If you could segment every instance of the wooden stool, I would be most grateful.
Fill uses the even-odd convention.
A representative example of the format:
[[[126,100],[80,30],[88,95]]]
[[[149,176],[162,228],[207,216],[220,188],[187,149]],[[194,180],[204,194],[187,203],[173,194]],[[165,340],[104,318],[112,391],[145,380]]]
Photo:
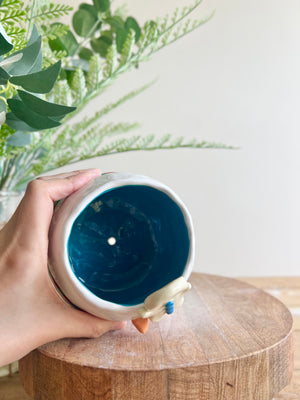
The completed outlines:
[[[153,323],[145,335],[139,334],[130,323],[125,330],[108,333],[97,339],[64,339],[45,345],[34,351],[20,361],[20,376],[26,391],[33,399],[40,400],[211,400],[270,400],[289,383],[293,371],[292,330],[292,317],[287,308],[279,301],[263,291],[238,280],[216,276],[194,273],[190,281],[194,287],[186,296],[184,305],[171,316],[166,316],[158,323]]]

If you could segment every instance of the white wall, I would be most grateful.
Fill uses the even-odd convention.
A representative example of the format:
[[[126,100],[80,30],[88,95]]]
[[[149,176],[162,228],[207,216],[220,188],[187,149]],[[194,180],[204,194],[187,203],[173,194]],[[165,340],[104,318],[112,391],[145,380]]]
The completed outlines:
[[[300,163],[299,159],[300,141],[300,58],[299,54],[300,32],[300,2],[296,0],[285,2],[277,0],[250,1],[242,0],[217,1],[204,3],[198,15],[205,15],[215,6],[216,14],[210,22],[179,42],[158,54],[149,62],[123,77],[91,106],[93,110],[157,77],[158,81],[152,88],[116,111],[110,118],[116,121],[140,121],[143,127],[134,133],[170,133],[238,146],[239,150],[182,150],[120,154],[91,161],[67,168],[97,166],[104,170],[132,171],[154,176],[174,188],[187,204],[193,216],[197,238],[196,270],[225,275],[300,275]],[[128,10],[141,21],[173,9],[177,5],[190,3],[176,0],[153,0],[149,2],[138,0],[127,0]]]

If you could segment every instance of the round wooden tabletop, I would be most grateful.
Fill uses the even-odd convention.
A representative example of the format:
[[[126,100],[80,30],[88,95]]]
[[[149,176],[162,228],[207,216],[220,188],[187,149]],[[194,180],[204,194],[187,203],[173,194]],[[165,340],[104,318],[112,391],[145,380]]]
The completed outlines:
[[[26,391],[33,399],[78,400],[102,399],[107,400],[217,400],[225,399],[236,400],[271,400],[289,381],[293,371],[292,330],[292,318],[290,312],[281,302],[261,290],[235,279],[203,274],[193,273],[190,281],[193,287],[186,295],[184,305],[170,316],[166,316],[158,323],[151,323],[148,331],[145,335],[139,334],[130,322],[124,331],[110,332],[97,339],[63,339],[43,346],[31,353],[20,361],[20,376]]]

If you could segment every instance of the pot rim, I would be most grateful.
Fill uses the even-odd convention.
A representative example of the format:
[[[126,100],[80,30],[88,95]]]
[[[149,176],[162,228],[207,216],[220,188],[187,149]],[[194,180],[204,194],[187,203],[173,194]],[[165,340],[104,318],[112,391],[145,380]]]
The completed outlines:
[[[55,211],[50,228],[49,239],[49,269],[57,285],[69,301],[81,309],[103,318],[114,320],[127,319],[131,319],[139,317],[138,310],[144,305],[141,303],[136,305],[126,306],[114,303],[100,298],[93,293],[77,278],[69,261],[68,252],[68,241],[74,223],[76,219],[87,206],[97,197],[109,190],[128,185],[139,185],[152,187],[165,193],[178,205],[184,217],[188,232],[190,244],[188,258],[182,275],[187,281],[192,271],[195,253],[195,246],[194,231],[191,216],[185,205],[175,192],[164,184],[152,178],[146,176],[127,173],[118,172],[114,173],[104,174],[94,179],[90,184],[79,190],[64,200],[59,205]]]

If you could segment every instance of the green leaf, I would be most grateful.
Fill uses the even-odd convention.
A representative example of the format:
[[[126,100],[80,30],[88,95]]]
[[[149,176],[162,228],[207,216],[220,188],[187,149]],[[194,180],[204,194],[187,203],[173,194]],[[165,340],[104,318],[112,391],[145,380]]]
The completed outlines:
[[[27,132],[30,131],[37,131],[41,129],[31,127],[23,121],[19,119],[16,115],[11,112],[10,112],[6,114],[6,124],[13,129],[17,131],[18,130]]]
[[[10,39],[6,33],[0,21],[0,55],[6,54],[7,53],[13,48],[13,44],[12,44]]]
[[[135,33],[135,41],[136,43],[139,39],[141,35],[141,30],[136,20],[132,17],[128,17],[125,23],[125,29],[129,32],[130,29],[133,29]]]
[[[4,69],[0,67],[0,85],[6,85],[8,80],[9,80],[10,76]]]
[[[107,36],[101,36],[101,37],[96,39],[92,39],[90,43],[92,48],[95,52],[100,54],[101,56],[105,58],[107,54],[107,52],[109,48],[112,44],[112,39],[111,39]]]
[[[127,37],[128,32],[124,29],[117,29],[116,36],[116,40],[117,50],[120,54],[121,52]]]
[[[35,61],[35,62],[32,67],[28,72],[28,74],[29,74],[40,71],[42,67],[43,57],[42,48],[41,48],[37,57]]]
[[[31,133],[27,133],[22,131],[16,131],[15,133],[10,136],[9,137],[7,140],[7,144],[9,144],[11,146],[18,147],[22,147],[30,144],[32,140],[32,136]]]
[[[96,8],[92,5],[86,3],[82,3],[79,5],[79,9],[85,10],[91,14],[95,20],[94,25],[98,20],[98,23],[96,27],[95,26],[95,31],[96,31],[100,29],[102,24],[102,20],[99,16]]]
[[[42,116],[28,108],[22,101],[15,99],[9,99],[8,104],[11,110],[19,119],[23,121],[27,124],[32,127],[40,130],[47,129],[59,126],[60,124],[59,122],[47,117]]]
[[[94,6],[86,3],[82,3],[79,5],[79,9],[81,10],[85,10],[92,14],[95,18],[96,19],[98,19],[98,15],[97,10]]]
[[[35,42],[21,50],[15,52],[5,60],[9,60],[10,57],[14,57],[17,54],[22,54],[21,60],[14,63],[9,66],[6,70],[12,75],[24,75],[28,73],[34,65],[40,53],[41,47],[41,36],[39,36]]]
[[[109,10],[110,6],[110,0],[93,0],[94,5],[99,12],[105,12]]]
[[[4,99],[0,98],[0,127],[5,123],[6,117],[6,113],[7,109],[6,102],[5,103]]]
[[[5,112],[7,111],[7,107],[5,102],[1,97],[0,99],[0,114],[1,112]]]
[[[66,52],[68,56],[73,56],[75,53],[78,47],[78,43],[75,37],[69,29],[66,34],[63,35],[52,40],[49,40],[49,45],[52,51],[64,51]],[[50,25],[52,26],[56,26],[63,25],[62,23],[54,23]]]
[[[1,111],[0,114],[0,127],[5,123],[6,117],[6,113],[3,111]]]
[[[60,116],[64,116],[67,114],[76,110],[76,107],[70,107],[45,101],[27,92],[18,89],[19,96],[23,103],[32,110],[43,116],[55,117]]]
[[[14,76],[10,78],[10,82],[17,85],[22,86],[26,90],[36,93],[48,93],[53,87],[58,77],[60,71],[61,65],[61,61],[59,61],[46,69],[42,70],[42,71],[31,74],[18,76]]]
[[[78,55],[81,59],[86,60],[88,61],[93,55],[94,53],[88,48],[85,47],[81,48],[78,54]]]
[[[30,46],[32,44],[38,39],[39,35],[36,25],[34,23],[30,37],[27,43],[27,46]]]
[[[72,59],[71,62],[71,66],[73,66],[69,68],[74,70],[80,67],[83,71],[88,72],[89,66],[89,62],[87,60],[81,59]],[[67,69],[68,69],[68,67],[64,68]]]
[[[74,30],[79,36],[84,37],[88,37],[93,27],[97,21],[93,14],[84,9],[80,9],[74,13],[72,21]]]
[[[110,39],[112,44],[114,38],[114,34],[112,30],[102,30],[101,33],[101,37],[106,37]]]
[[[105,18],[105,22],[111,26],[116,31],[118,29],[124,29],[124,22],[121,17],[117,16],[112,16],[114,17],[109,17]]]

